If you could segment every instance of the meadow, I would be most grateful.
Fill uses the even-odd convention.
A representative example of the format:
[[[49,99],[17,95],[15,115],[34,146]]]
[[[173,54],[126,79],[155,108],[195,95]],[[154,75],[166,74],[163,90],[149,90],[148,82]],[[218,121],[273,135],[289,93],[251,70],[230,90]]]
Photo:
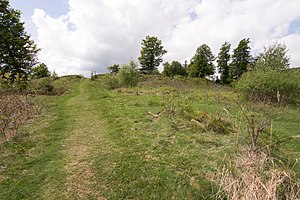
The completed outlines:
[[[299,138],[300,122],[299,104],[283,105],[247,102],[231,87],[217,85],[209,80],[176,77],[172,79],[159,76],[142,76],[137,87],[131,88],[120,87],[112,90],[107,88],[105,76],[99,76],[93,80],[81,77],[65,77],[59,78],[67,88],[66,93],[54,96],[38,95],[31,97],[43,107],[31,122],[20,129],[16,135],[8,140],[2,140],[0,146],[0,199],[197,199],[227,199],[217,181],[219,172],[250,146],[264,152],[273,158],[278,169],[289,169],[293,181],[297,184],[300,177],[300,165],[297,160],[300,156],[300,142]],[[253,145],[253,130],[257,137]]]

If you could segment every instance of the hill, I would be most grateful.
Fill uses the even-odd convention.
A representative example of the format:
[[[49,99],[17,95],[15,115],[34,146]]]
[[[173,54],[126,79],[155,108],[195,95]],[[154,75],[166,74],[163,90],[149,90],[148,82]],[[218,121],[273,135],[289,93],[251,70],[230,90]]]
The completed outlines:
[[[235,157],[237,151],[251,143],[251,130],[263,129],[257,140],[257,148],[264,148],[284,166],[292,166],[296,173],[296,178],[300,179],[300,164],[294,161],[300,157],[299,125],[300,117],[299,108],[292,106],[281,107],[244,101],[229,87],[219,86],[207,80],[182,78],[168,79],[157,76],[144,76],[137,88],[118,88],[114,90],[106,90],[105,77],[100,76],[94,81],[80,77],[73,79],[66,77],[63,83],[68,85],[68,92],[61,96],[38,96],[37,98],[44,103],[44,109],[36,120],[24,128],[12,139],[1,144],[0,165],[0,182],[1,188],[0,199],[215,199],[220,187],[213,177],[223,166]]]

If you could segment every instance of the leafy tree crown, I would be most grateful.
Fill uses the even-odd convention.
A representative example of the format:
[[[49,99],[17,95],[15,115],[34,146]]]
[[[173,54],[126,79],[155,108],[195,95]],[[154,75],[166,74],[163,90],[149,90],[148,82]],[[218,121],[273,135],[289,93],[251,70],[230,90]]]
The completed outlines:
[[[155,71],[160,64],[163,60],[162,58],[164,54],[168,53],[167,52],[164,48],[162,44],[161,40],[157,39],[157,37],[151,36],[147,36],[146,39],[143,40],[141,44],[141,54],[139,58],[138,59],[140,63],[143,70],[147,70],[152,73],[154,71]]]
[[[39,50],[24,29],[24,23],[20,21],[20,11],[14,9],[10,7],[8,0],[1,0],[0,3],[0,58],[0,75],[7,73],[12,73],[11,79],[15,79],[18,73],[27,76],[30,74],[32,67],[37,64],[37,54]]]
[[[204,78],[207,76],[213,75],[214,74],[214,70],[215,68],[213,62],[215,58],[209,46],[205,44],[203,44],[197,49],[196,53],[193,58],[192,57],[191,63],[189,66],[189,75],[192,77],[199,77]]]
[[[221,75],[221,83],[228,84],[229,82],[229,64],[231,57],[229,52],[231,47],[230,43],[226,42],[225,42],[220,49],[220,51],[217,58],[218,70],[218,71]]]
[[[290,64],[290,58],[287,54],[288,51],[286,46],[285,44],[277,43],[277,42],[267,47],[264,47],[264,51],[258,57],[256,63],[256,67],[265,69],[266,70],[272,70],[281,71],[289,68]]]
[[[248,65],[252,62],[252,57],[250,53],[251,48],[249,47],[250,40],[249,38],[245,38],[240,41],[237,48],[234,49],[234,52],[232,58],[232,62],[230,68],[229,75],[230,73],[230,78],[231,80],[235,80],[239,79],[242,75],[242,74],[246,72],[247,70]]]

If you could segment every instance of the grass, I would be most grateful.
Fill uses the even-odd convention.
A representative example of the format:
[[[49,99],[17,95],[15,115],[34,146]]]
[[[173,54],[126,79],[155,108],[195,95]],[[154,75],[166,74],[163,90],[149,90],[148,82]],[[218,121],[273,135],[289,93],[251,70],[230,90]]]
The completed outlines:
[[[48,109],[32,124],[23,129],[21,133],[8,142],[1,144],[0,167],[0,199],[214,199],[218,188],[208,177],[223,161],[224,156],[233,154],[236,149],[236,131],[226,135],[216,133],[211,130],[207,131],[193,123],[190,119],[203,117],[206,113],[228,117],[234,125],[238,125],[241,118],[240,110],[233,98],[239,98],[230,88],[217,86],[201,80],[190,79],[184,80],[180,79],[174,80],[146,76],[137,88],[122,88],[114,90],[105,90],[101,77],[95,81],[87,79],[81,79],[71,82],[72,88],[68,94],[57,97],[43,97]],[[299,135],[299,128],[300,114],[296,107],[278,107],[254,104],[250,106],[257,114],[267,116],[273,119],[274,137],[282,138]],[[283,142],[276,152],[282,157],[287,156],[286,162],[293,162],[300,157],[300,143],[298,138],[287,142]],[[247,133],[243,132],[239,134],[238,142],[245,141]],[[300,167],[297,163],[295,169],[300,179]],[[241,127],[245,127],[243,119]],[[225,113],[224,108],[231,113]]]

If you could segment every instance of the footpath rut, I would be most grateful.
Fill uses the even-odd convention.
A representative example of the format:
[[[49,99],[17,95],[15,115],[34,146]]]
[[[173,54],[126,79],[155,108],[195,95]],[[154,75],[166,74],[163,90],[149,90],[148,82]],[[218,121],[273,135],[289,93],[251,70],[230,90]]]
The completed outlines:
[[[74,127],[66,141],[65,154],[67,158],[67,163],[65,166],[65,170],[67,173],[67,178],[65,186],[65,195],[67,199],[106,199],[101,197],[100,192],[95,188],[99,187],[93,170],[92,165],[97,155],[95,149],[101,142],[104,129],[103,127],[103,123],[100,118],[100,113],[93,109],[93,102],[89,100],[90,94],[88,90],[86,90],[84,82],[80,83],[78,95],[69,100],[68,105],[70,112],[74,112],[70,115],[75,116]]]

